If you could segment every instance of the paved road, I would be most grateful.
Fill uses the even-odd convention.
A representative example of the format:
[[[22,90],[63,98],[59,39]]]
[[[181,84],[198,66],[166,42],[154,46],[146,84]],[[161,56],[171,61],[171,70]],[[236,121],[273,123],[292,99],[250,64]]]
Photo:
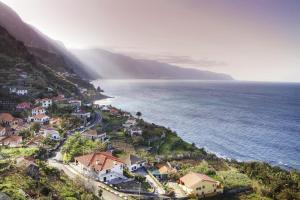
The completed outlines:
[[[104,187],[105,185],[101,183],[85,177],[78,173],[69,166],[63,164],[59,162],[54,159],[49,159],[48,161],[49,165],[56,168],[60,170],[63,170],[68,177],[74,180],[78,180],[78,178],[82,180],[85,184],[86,187],[91,188],[96,195],[98,194],[99,186]],[[112,192],[102,189],[103,193],[102,194],[103,199],[106,200],[124,200],[124,199]],[[128,195],[124,195],[124,197],[126,196]]]

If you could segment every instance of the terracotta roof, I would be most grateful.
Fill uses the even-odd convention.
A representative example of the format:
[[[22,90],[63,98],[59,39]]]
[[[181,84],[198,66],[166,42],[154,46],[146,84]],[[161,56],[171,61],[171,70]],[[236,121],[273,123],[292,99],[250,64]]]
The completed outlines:
[[[39,106],[32,109],[33,110],[38,110],[36,111],[40,110],[44,110],[46,109],[41,106]]]
[[[31,107],[31,103],[27,102],[23,102],[19,104],[18,103],[17,108],[20,108],[29,107],[27,108]]]
[[[208,176],[207,175],[198,173],[191,172],[187,174],[179,179],[184,185],[188,187],[192,187],[196,184],[200,182],[206,181],[215,183],[219,183],[218,182]]]
[[[35,119],[41,119],[46,117],[50,118],[46,115],[44,114],[39,114],[32,117]]]
[[[0,140],[0,142],[21,142],[22,141],[22,137],[21,136],[17,136],[13,135],[14,136],[10,136],[2,137]]]
[[[14,117],[9,113],[0,113],[0,120],[3,121],[13,121],[14,119]]]
[[[107,152],[95,152],[97,153],[93,153],[77,157],[74,159],[83,165],[92,169],[96,169],[94,170],[99,171],[110,169],[116,164],[126,164],[119,159],[113,156],[112,155],[111,153]]]

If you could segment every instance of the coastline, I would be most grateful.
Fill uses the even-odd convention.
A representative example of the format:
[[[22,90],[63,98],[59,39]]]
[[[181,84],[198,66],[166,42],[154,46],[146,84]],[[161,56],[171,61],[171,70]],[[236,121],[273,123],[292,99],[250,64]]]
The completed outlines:
[[[233,163],[248,163],[255,162],[264,163],[269,165],[273,167],[279,167],[283,170],[288,171],[296,170],[295,171],[299,172],[299,170],[288,165],[283,163],[272,162],[268,162],[264,160],[253,159],[249,160],[242,160],[229,157],[230,156],[223,155],[219,152],[216,152],[212,151],[205,147],[196,145],[194,146],[199,150],[203,150],[208,154],[210,154],[216,157],[221,160],[225,160],[226,162]],[[110,96],[106,95],[103,95],[103,98],[95,100],[94,103],[94,104],[101,105],[111,105],[110,99],[117,98],[115,97]],[[193,144],[188,141],[185,140],[177,134],[177,136],[185,142],[189,144]],[[167,129],[170,129],[165,126],[166,125],[159,124],[157,125],[163,127]],[[121,109],[117,107],[118,110],[127,112],[129,112],[125,110],[121,110]],[[144,121],[147,123],[153,123],[155,122]],[[171,131],[175,131],[171,128],[170,127]],[[135,114],[131,112],[130,112],[128,113]]]

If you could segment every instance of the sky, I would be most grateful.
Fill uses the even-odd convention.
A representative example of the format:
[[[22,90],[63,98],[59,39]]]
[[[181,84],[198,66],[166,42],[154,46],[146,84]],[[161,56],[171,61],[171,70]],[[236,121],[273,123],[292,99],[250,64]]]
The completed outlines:
[[[229,74],[238,80],[300,82],[300,0],[294,0],[169,0],[41,0],[1,0],[16,11],[24,21],[34,26],[47,35],[54,39],[63,42],[67,48],[102,48],[139,58],[153,59],[181,66]]]

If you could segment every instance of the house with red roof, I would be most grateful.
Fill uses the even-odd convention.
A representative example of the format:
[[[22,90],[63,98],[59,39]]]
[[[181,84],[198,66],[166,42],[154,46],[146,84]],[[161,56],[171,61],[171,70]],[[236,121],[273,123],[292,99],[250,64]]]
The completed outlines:
[[[46,113],[46,109],[44,107],[40,106],[38,107],[36,107],[32,109],[32,113],[33,117],[35,115],[41,114],[45,114]]]
[[[126,164],[119,159],[115,157],[109,152],[94,152],[96,153],[92,153],[77,157],[75,157],[75,164],[77,169],[83,174],[87,176],[92,177],[100,181],[106,182],[110,182],[116,180],[122,180],[127,178],[123,176],[123,170]]]
[[[22,137],[21,136],[11,135],[12,136],[8,136],[0,137],[0,146],[4,146],[15,147],[21,146],[20,145],[22,141]]]
[[[180,178],[178,182],[180,187],[185,191],[187,195],[196,195],[199,197],[203,197],[212,196],[218,194],[223,193],[223,187],[219,182],[204,174],[203,174],[191,172]]]
[[[50,119],[49,116],[48,116],[44,114],[39,114],[35,115],[29,118],[29,119],[31,122],[35,122],[44,124],[49,122]]]
[[[14,122],[15,118],[9,113],[0,113],[0,124],[5,125],[3,126],[12,125]]]
[[[16,106],[17,111],[18,110],[22,110],[29,109],[31,108],[31,103],[27,102],[23,102],[19,104]]]

